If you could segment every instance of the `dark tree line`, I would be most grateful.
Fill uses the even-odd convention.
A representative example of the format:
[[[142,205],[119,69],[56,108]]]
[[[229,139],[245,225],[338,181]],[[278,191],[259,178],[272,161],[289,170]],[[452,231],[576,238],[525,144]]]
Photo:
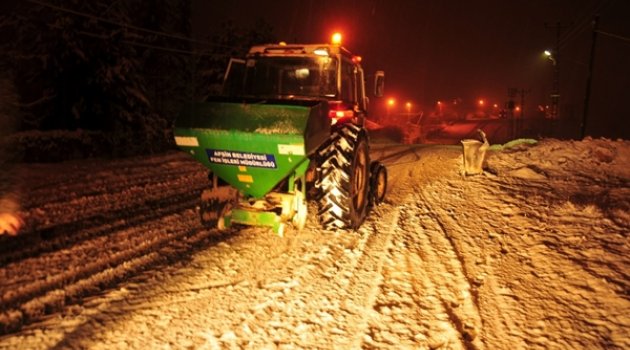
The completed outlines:
[[[9,101],[18,106],[15,118],[19,121],[21,136],[16,139],[27,158],[36,158],[37,148],[55,148],[56,152],[74,156],[119,156],[161,151],[172,146],[171,128],[178,111],[185,102],[202,98],[217,92],[230,56],[243,56],[250,44],[272,41],[272,28],[263,22],[255,23],[251,28],[243,29],[228,21],[211,37],[192,41],[190,17],[191,5],[189,0],[132,0],[114,1],[46,0],[40,1],[21,1],[11,5],[1,5],[0,30],[2,57],[0,64],[6,91],[15,91],[7,97],[16,101]],[[65,152],[65,148],[84,148],[76,152]]]

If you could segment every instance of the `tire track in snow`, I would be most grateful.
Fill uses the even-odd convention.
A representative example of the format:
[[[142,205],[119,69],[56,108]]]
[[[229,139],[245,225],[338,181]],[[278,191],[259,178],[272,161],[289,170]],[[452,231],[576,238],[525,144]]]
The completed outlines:
[[[481,336],[480,342],[496,344],[508,343],[518,347],[524,346],[520,339],[509,332],[517,328],[510,316],[519,306],[510,296],[510,292],[498,284],[493,277],[495,273],[489,272],[490,267],[486,267],[486,271],[482,274],[478,275],[468,263],[465,257],[471,257],[477,254],[489,254],[485,249],[482,242],[476,241],[470,242],[471,237],[479,236],[486,228],[486,222],[478,222],[473,218],[466,215],[465,211],[469,209],[472,203],[466,202],[466,206],[460,206],[465,191],[446,180],[433,183],[419,191],[420,202],[425,208],[425,212],[447,242],[459,263],[463,277],[469,286],[474,312],[477,316],[479,327],[477,333]],[[479,290],[481,286],[490,293],[496,293],[493,300],[489,302],[487,298],[481,299]],[[491,194],[496,192],[491,186],[484,184],[487,188],[473,193]],[[467,227],[462,227],[460,223],[470,221]],[[476,259],[485,260],[489,257],[480,256]],[[483,202],[485,198],[476,198],[479,202]],[[464,246],[466,240],[471,246]],[[510,309],[510,313],[502,312]],[[448,203],[448,209],[443,208]],[[488,217],[484,219],[493,222]],[[506,212],[505,207],[502,212]]]
[[[280,281],[266,280],[260,287],[266,296],[258,299],[256,303],[250,306],[251,313],[239,327],[235,327],[235,333],[239,339],[247,338],[251,346],[265,347],[269,345],[269,339],[278,339],[279,344],[301,348],[341,348],[356,349],[361,342],[362,324],[365,309],[371,307],[370,296],[378,282],[379,264],[389,236],[366,226],[371,225],[381,227],[380,223],[366,222],[362,228],[357,231],[343,231],[332,233],[313,232],[321,244],[315,251],[311,248],[299,255],[292,255],[286,263],[298,267]],[[297,239],[304,235],[309,233],[299,233]]]
[[[101,164],[89,163],[74,176],[65,176],[68,170],[60,166],[60,172],[50,174],[56,181],[56,187],[36,186],[41,173],[33,173],[30,182],[38,196],[25,214],[30,232],[7,240],[4,236],[0,250],[0,278],[4,282],[0,287],[0,334],[15,331],[25,324],[34,322],[49,314],[60,311],[67,305],[75,303],[144,269],[190,253],[191,249],[209,236],[208,230],[200,230],[198,215],[194,209],[198,202],[198,194],[207,182],[206,173],[190,165],[196,163],[182,161],[180,156],[167,155],[146,161],[131,160]],[[95,185],[84,183],[87,175],[102,180]],[[63,200],[54,202],[58,188],[66,190],[58,196]]]
[[[97,173],[81,172],[79,177],[70,177],[63,179],[63,182],[55,184],[45,184],[36,189],[29,189],[29,197],[23,199],[23,207],[29,209],[45,203],[49,205],[63,205],[64,203],[72,201],[82,197],[89,197],[105,193],[119,193],[134,187],[146,187],[155,184],[158,177],[160,182],[169,183],[177,182],[183,177],[189,176],[199,170],[195,167],[191,167],[190,165],[175,169],[171,169],[166,165],[148,169],[148,164],[143,167],[138,166],[136,171],[124,174],[124,181],[116,181],[122,175],[114,170],[101,171]],[[207,178],[202,172],[200,178]],[[54,192],[50,190],[55,188]]]
[[[403,166],[394,173],[390,180],[393,186],[386,203],[403,203],[380,215],[390,221],[386,229],[390,238],[386,250],[382,252],[379,282],[372,294],[371,301],[371,309],[364,313],[365,332],[360,346],[367,349],[382,348],[436,348],[445,344],[439,333],[430,330],[431,321],[439,322],[448,329],[454,329],[446,314],[442,313],[443,321],[435,321],[436,308],[442,310],[441,303],[434,299],[427,299],[425,290],[420,287],[425,276],[415,266],[421,265],[418,261],[422,262],[421,255],[408,252],[410,239],[419,227],[415,220],[413,226],[408,223],[414,220],[416,195],[410,183],[418,181],[418,159],[422,159],[421,164],[428,162],[433,158],[431,153],[423,152],[423,148],[418,148],[419,152],[400,152],[401,157],[395,165]],[[450,157],[437,157],[439,162],[450,161]],[[428,179],[429,174],[423,174],[421,179]],[[454,338],[458,339],[457,332],[453,330]],[[410,161],[415,165],[404,164]],[[423,170],[433,170],[431,167]]]
[[[35,258],[39,255],[71,247],[84,241],[90,240],[122,230],[127,227],[136,226],[163,216],[183,211],[195,207],[199,201],[198,192],[181,194],[173,198],[165,200],[163,199],[149,202],[142,206],[129,207],[111,212],[104,212],[100,215],[92,218],[54,226],[50,228],[17,237],[6,245],[0,253],[0,265],[7,265],[13,262],[30,258]]]
[[[71,261],[59,266],[50,266],[42,277],[33,280],[33,276],[11,284],[10,290],[5,290],[2,296],[3,312],[0,317],[0,331],[7,332],[17,330],[23,324],[39,320],[45,315],[59,311],[67,304],[71,304],[92,293],[100,291],[103,286],[111,285],[127,276],[130,272],[142,270],[158,262],[164,262],[169,255],[175,256],[189,248],[191,243],[196,241],[197,231],[190,231],[189,227],[196,225],[198,218],[194,211],[188,209],[188,213],[171,215],[125,230],[113,246],[111,242],[104,244],[113,252],[94,255],[90,250],[104,246],[94,247],[94,242],[85,242],[91,249],[87,252],[69,251]],[[57,257],[44,255],[29,267],[9,266],[13,268],[31,271],[45,261],[54,261]],[[164,226],[175,220],[182,224],[182,228],[175,231],[159,232]],[[60,250],[51,254],[67,254]],[[155,254],[161,251],[166,254]]]
[[[375,209],[372,216],[394,218],[386,221],[370,219],[357,231],[319,232],[319,226],[313,231],[311,223],[307,224],[307,230],[284,238],[295,240],[281,267],[272,268],[278,262],[268,261],[273,271],[258,270],[262,278],[235,286],[235,290],[249,290],[249,303],[239,303],[239,309],[244,307],[248,311],[239,311],[247,316],[232,326],[232,335],[239,341],[247,341],[248,346],[261,348],[271,346],[295,346],[299,348],[342,348],[355,349],[360,348],[366,328],[365,313],[370,312],[380,277],[380,272],[387,247],[391,239],[391,228],[395,226],[397,215],[392,207],[386,205]],[[219,316],[226,310],[217,310]],[[230,346],[229,342],[223,345]]]
[[[348,337],[337,339],[333,344],[340,344],[342,348],[355,349],[361,348],[370,335],[369,322],[370,316],[375,313],[375,303],[379,290],[379,286],[383,278],[382,271],[387,253],[392,243],[399,218],[399,206],[380,205],[373,214],[377,219],[371,219],[368,223],[371,234],[356,264],[350,282],[344,291],[343,297],[346,301],[344,303],[344,310],[347,314],[347,320],[344,328]]]
[[[229,325],[229,330],[222,329],[217,341],[227,348],[245,344],[253,348],[281,346],[295,346],[299,348],[331,348],[337,346],[336,338],[346,339],[355,334],[346,330],[348,317],[344,301],[348,286],[363,255],[374,245],[375,233],[369,230],[330,232],[322,233],[315,221],[310,219],[305,230],[296,233],[288,232],[283,239],[269,238],[270,232],[259,228],[248,228],[227,245],[208,253],[208,266],[219,265],[221,261],[240,267],[238,273],[234,272],[235,283],[225,283],[211,290],[204,288],[198,296],[196,292],[189,298],[174,298],[173,303],[188,302],[195,303],[199,298],[206,299],[220,298],[221,302],[212,307],[214,320]],[[224,273],[205,267],[206,280],[225,279]],[[160,301],[146,304],[142,303],[132,306],[134,310],[163,307]],[[164,295],[155,295],[156,299],[164,300]],[[259,263],[264,255],[264,265]],[[235,313],[242,317],[234,318]]]
[[[194,189],[200,190],[207,182],[201,174],[192,173],[178,178],[172,182],[163,182],[158,178],[153,182],[143,185],[130,185],[118,192],[112,192],[107,188],[103,188],[102,192],[88,196],[78,197],[64,203],[46,203],[36,208],[26,215],[30,227],[39,230],[47,229],[56,226],[96,217],[102,216],[106,213],[128,209],[156,201],[167,201],[171,198]]]
[[[165,179],[187,173],[198,171],[206,172],[200,164],[191,161],[189,156],[180,152],[175,151],[171,153],[121,159],[103,159],[73,161],[58,163],[36,164],[25,164],[19,168],[20,173],[28,179],[28,188],[29,198],[24,198],[27,204],[33,199],[34,204],[42,204],[41,198],[47,201],[53,201],[57,198],[65,198],[70,199],[79,195],[88,195],[92,193],[98,193],[104,186],[114,191],[124,188],[129,184],[147,182],[159,177]],[[116,180],[123,178],[122,183]]]
[[[534,184],[520,186],[520,179],[500,177],[470,179],[466,185],[472,193],[491,193],[494,198],[490,197],[484,210],[477,214],[483,216],[483,220],[508,226],[525,227],[530,229],[500,240],[506,247],[502,257],[494,270],[489,270],[483,285],[484,313],[488,322],[485,338],[491,343],[543,348],[555,347],[578,348],[590,348],[594,345],[613,348],[623,339],[623,311],[609,306],[609,302],[619,296],[619,291],[625,290],[615,282],[615,274],[627,264],[626,254],[618,254],[607,246],[608,242],[621,248],[625,241],[617,235],[606,235],[606,229],[611,225],[610,232],[620,232],[614,223],[603,220],[603,213],[594,207],[579,207],[570,202],[570,197],[563,193],[562,183],[548,179],[546,185],[550,190]],[[588,236],[584,236],[584,228],[591,226],[593,222],[600,222],[590,231]],[[530,203],[548,203],[548,208],[536,207]],[[517,207],[516,211],[508,210],[506,215],[505,207]],[[597,271],[605,271],[606,279],[602,278]],[[626,281],[622,274],[617,281]],[[606,250],[607,254],[592,253]],[[495,186],[507,192],[496,191]]]
[[[435,299],[435,288],[427,279],[424,271],[422,271],[423,259],[414,249],[415,244],[411,237],[418,223],[413,214],[413,210],[406,205],[398,208],[399,214],[395,227],[395,237],[388,249],[384,265],[382,269],[382,279],[374,299],[373,310],[368,322],[368,331],[361,346],[366,349],[409,348],[436,348],[447,345],[456,348],[461,348],[457,332],[453,328],[439,301]],[[455,345],[451,342],[455,338]]]
[[[430,310],[425,317],[429,316],[427,323],[430,333],[425,334],[433,346],[448,344],[449,347],[460,347],[466,349],[481,349],[485,346],[476,335],[481,331],[482,324],[479,316],[478,307],[471,292],[471,286],[457,252],[448,238],[442,227],[432,214],[436,208],[428,206],[426,197],[418,196],[416,206],[407,209],[405,213],[404,232],[404,238],[409,266],[413,268],[414,284],[417,294],[422,297],[417,299],[425,310]],[[420,232],[417,227],[423,228]]]

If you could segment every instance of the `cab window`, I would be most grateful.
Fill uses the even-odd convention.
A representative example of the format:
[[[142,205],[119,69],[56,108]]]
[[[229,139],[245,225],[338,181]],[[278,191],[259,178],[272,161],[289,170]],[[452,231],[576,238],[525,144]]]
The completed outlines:
[[[357,102],[356,85],[356,76],[355,67],[347,60],[343,58],[341,65],[341,89],[340,94],[341,100],[349,102],[355,103]]]

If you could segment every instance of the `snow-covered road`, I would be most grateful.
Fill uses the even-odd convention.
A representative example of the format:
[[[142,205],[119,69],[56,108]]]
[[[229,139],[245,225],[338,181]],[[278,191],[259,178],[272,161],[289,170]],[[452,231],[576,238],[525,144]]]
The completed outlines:
[[[360,229],[354,232],[322,232],[315,217],[310,216],[305,230],[280,237],[260,227],[225,233],[201,228],[195,208],[199,193],[207,181],[205,170],[181,153],[112,161],[92,160],[46,165],[30,165],[23,167],[26,231],[21,237],[0,239],[0,349],[122,349],[429,349],[630,348],[630,258],[627,235],[630,230],[630,141],[588,140],[578,142],[549,140],[488,153],[485,174],[463,178],[460,147],[374,144],[372,156],[387,164],[391,183],[385,203],[374,210]]]

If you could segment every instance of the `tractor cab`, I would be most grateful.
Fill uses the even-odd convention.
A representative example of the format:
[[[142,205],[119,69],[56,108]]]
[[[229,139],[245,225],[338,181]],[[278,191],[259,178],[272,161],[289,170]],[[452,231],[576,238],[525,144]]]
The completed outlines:
[[[365,75],[360,63],[361,57],[357,56],[338,44],[281,44],[258,45],[251,48],[245,59],[232,59],[229,64],[223,86],[223,94],[232,97],[287,100],[313,100],[328,101],[329,116],[333,123],[351,121],[362,126],[368,109],[369,101],[365,89]],[[375,95],[379,96],[378,92],[382,91],[383,73],[377,72],[375,80]]]

